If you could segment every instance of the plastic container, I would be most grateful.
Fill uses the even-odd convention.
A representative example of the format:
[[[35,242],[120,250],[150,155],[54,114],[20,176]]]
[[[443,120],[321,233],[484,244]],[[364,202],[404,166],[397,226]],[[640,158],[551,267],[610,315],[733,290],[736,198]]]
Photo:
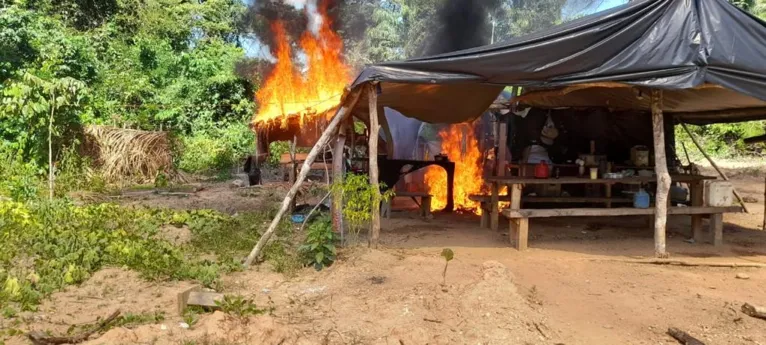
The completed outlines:
[[[727,181],[708,181],[705,186],[705,201],[707,206],[716,207],[724,207],[731,206],[734,198],[733,193],[733,185]]]
[[[550,168],[546,161],[541,161],[536,165],[534,174],[535,178],[540,179],[545,179],[549,178],[550,174]]]
[[[633,204],[634,208],[636,208],[645,209],[650,207],[650,196],[644,189],[640,189],[639,191],[634,194],[633,200]]]

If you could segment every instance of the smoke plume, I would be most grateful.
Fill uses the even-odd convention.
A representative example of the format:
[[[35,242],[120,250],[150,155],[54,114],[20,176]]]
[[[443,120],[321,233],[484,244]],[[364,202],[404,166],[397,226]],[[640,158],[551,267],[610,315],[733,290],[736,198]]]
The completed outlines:
[[[424,51],[428,55],[440,54],[490,44],[491,28],[488,15],[501,5],[501,0],[447,0],[437,13],[437,22],[436,31]]]
[[[317,34],[322,24],[323,19],[317,8],[317,0],[281,0],[286,4],[290,5],[299,10],[305,10],[308,20],[308,26],[312,33]]]

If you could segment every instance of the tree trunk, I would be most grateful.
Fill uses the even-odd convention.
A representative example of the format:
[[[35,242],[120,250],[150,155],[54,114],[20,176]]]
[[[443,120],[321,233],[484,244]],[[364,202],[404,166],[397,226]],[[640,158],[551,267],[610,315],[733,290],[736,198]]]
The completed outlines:
[[[668,257],[666,250],[666,235],[668,196],[671,182],[668,170],[665,149],[664,118],[662,107],[662,101],[663,95],[661,90],[654,89],[652,92],[651,102],[653,126],[653,131],[655,155],[655,170],[657,177],[657,184],[655,208],[655,253],[658,258],[664,258]]]
[[[317,142],[308,155],[295,182],[287,194],[278,212],[275,216],[266,232],[262,236],[256,245],[246,259],[244,265],[246,267],[250,266],[260,254],[268,241],[275,231],[287,210],[294,199],[303,182],[308,175],[311,165],[315,160],[319,153],[330,140],[339,124],[347,115],[355,105],[361,92],[357,91],[352,94],[345,105],[340,107]]]
[[[377,103],[377,86],[371,83],[368,90],[370,127],[369,144],[369,167],[370,183],[373,188],[373,202],[371,208],[372,215],[371,218],[371,227],[370,248],[377,248],[380,234],[380,204],[381,196],[379,186],[378,153],[378,145],[379,127]]]

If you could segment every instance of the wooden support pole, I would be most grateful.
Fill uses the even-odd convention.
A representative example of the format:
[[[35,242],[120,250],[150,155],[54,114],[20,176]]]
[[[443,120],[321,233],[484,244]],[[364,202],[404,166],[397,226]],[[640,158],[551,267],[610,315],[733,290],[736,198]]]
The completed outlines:
[[[765,230],[766,230],[766,176],[764,179],[764,211],[762,229]]]
[[[338,126],[347,116],[356,104],[360,95],[359,90],[351,94],[342,107],[340,107],[317,142],[309,153],[294,184],[288,192],[278,212],[273,219],[268,229],[261,237],[244,262],[244,267],[249,267],[259,255],[277,228],[287,210],[294,199],[302,184],[308,175],[311,167],[320,151],[322,151],[334,134]]]
[[[709,222],[710,229],[710,233],[712,236],[712,242],[715,247],[719,247],[723,245],[723,214],[718,213],[710,215],[710,224]]]
[[[704,185],[702,181],[698,181],[690,183],[690,195],[691,203],[693,207],[702,207],[704,203],[703,196]],[[691,221],[692,237],[696,243],[700,243],[704,241],[702,231],[702,215],[691,215]]]
[[[375,84],[369,84],[368,90],[370,130],[369,141],[369,167],[370,183],[373,188],[373,203],[371,207],[372,214],[371,219],[371,233],[369,245],[372,248],[377,248],[380,234],[380,204],[381,196],[379,186],[378,154],[379,126],[377,99],[377,88]]]
[[[333,152],[333,173],[332,184],[342,184],[344,177],[343,150],[345,146],[347,125],[348,121],[343,121],[340,125],[337,138]],[[342,196],[340,192],[332,198],[332,223],[333,231],[338,234],[342,233]]]
[[[668,170],[665,150],[664,117],[662,108],[663,94],[661,90],[653,89],[651,96],[651,102],[655,156],[655,170],[657,177],[657,185],[655,207],[655,255],[660,258],[664,258],[668,257],[666,249],[666,232],[669,190],[671,182],[670,176]]]
[[[719,174],[725,181],[730,181],[726,174],[723,172],[713,160],[705,151],[701,145],[693,134],[688,128],[685,123],[681,123],[681,125],[687,133],[695,145],[698,149],[709,162],[711,165]],[[745,213],[750,213],[743,199],[736,189],[734,189],[733,193],[741,205]]]

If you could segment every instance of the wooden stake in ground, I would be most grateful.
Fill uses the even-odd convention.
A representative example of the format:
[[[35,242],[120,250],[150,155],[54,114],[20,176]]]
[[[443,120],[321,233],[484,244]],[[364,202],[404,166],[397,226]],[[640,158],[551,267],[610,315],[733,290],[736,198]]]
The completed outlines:
[[[295,197],[303,182],[306,178],[314,161],[319,153],[328,142],[334,134],[340,122],[345,119],[358,100],[360,92],[356,90],[347,100],[344,105],[340,107],[317,142],[308,155],[295,182],[287,194],[278,212],[275,216],[266,232],[262,236],[244,262],[244,267],[249,267],[259,255],[275,231],[287,210]]]
[[[655,154],[655,170],[657,177],[657,184],[655,208],[655,255],[660,258],[666,258],[668,255],[666,251],[666,235],[668,196],[671,182],[668,170],[665,149],[664,121],[664,117],[662,109],[662,101],[663,95],[661,90],[653,89],[651,99],[654,144]]]
[[[689,136],[694,144],[703,155],[710,163],[711,165],[719,174],[725,181],[730,181],[726,174],[722,171],[708,154],[707,154],[691,131],[688,128],[685,123],[681,123],[681,125]],[[739,193],[734,188],[733,193],[743,208],[746,213],[750,213],[744,201]]]
[[[371,217],[371,233],[369,246],[377,249],[380,235],[380,204],[381,196],[379,186],[378,153],[378,144],[379,130],[377,100],[377,84],[370,84],[368,90],[370,127],[369,136],[369,169],[370,183],[373,188],[373,203],[371,207],[372,216]],[[394,186],[387,186],[392,188]]]
[[[764,179],[764,212],[762,228],[764,230],[766,230],[766,176]]]

